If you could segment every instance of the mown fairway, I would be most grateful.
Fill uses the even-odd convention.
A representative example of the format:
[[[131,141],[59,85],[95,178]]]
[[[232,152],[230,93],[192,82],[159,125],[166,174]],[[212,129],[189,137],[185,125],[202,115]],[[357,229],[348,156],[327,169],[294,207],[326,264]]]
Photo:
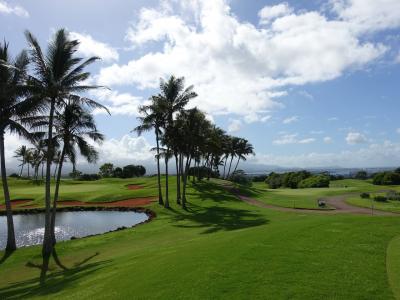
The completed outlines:
[[[89,238],[59,243],[57,247],[62,262],[71,269],[64,272],[52,265],[51,276],[44,288],[38,288],[38,269],[26,263],[41,264],[40,247],[31,247],[18,250],[0,265],[0,298],[42,297],[62,299],[108,299],[112,298],[133,299],[155,298],[168,299],[237,299],[393,299],[400,292],[396,283],[400,276],[399,255],[400,217],[387,217],[347,215],[325,215],[278,212],[252,206],[240,201],[215,182],[191,185],[189,191],[189,212],[184,212],[174,203],[175,195],[173,177],[170,183],[171,210],[165,210],[154,203],[149,207],[157,213],[157,217],[150,223],[122,231]],[[63,183],[61,199],[89,201],[106,201],[156,195],[156,178],[132,180],[102,180],[97,182],[73,184]],[[12,182],[11,189],[15,198],[33,198],[40,204],[42,187],[22,187],[22,182]],[[322,193],[340,193],[341,189],[352,190],[363,189],[367,183],[356,181],[353,187],[337,187],[331,190],[321,190],[310,195],[300,190],[299,198],[312,202]],[[130,183],[145,184],[143,190],[128,191],[125,186]],[[256,195],[264,201],[271,201],[268,196],[273,191],[267,190],[265,195]],[[276,190],[280,197],[285,201],[285,190]]]

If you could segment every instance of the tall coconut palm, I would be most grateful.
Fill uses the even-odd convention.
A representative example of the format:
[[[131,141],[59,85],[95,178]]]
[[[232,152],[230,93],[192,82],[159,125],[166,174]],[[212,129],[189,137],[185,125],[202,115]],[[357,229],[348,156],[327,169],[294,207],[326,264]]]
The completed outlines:
[[[246,156],[252,154],[250,155],[254,155],[254,149],[252,145],[252,144],[249,143],[248,140],[241,138],[238,143],[236,154],[238,158],[236,165],[232,174],[235,173],[238,167],[240,160],[246,161]]]
[[[23,145],[16,149],[14,153],[15,153],[14,157],[18,158],[19,162],[20,160],[20,164],[19,166],[21,167],[20,172],[20,178],[22,175],[23,169],[26,163],[26,154],[28,150],[28,149],[26,145]]]
[[[54,128],[53,145],[62,145],[60,156],[58,163],[57,173],[54,196],[53,200],[51,218],[51,233],[54,246],[56,242],[55,237],[55,226],[57,203],[59,196],[59,190],[63,165],[67,157],[74,165],[76,162],[76,147],[82,156],[90,163],[97,162],[98,154],[94,147],[87,142],[87,138],[96,142],[100,142],[104,140],[104,136],[98,132],[94,119],[91,113],[78,97],[70,97],[65,103],[64,108],[60,111],[56,111],[54,119]],[[33,128],[46,128],[48,125],[48,117],[45,117],[33,124]],[[104,109],[108,112],[107,108],[97,103],[97,108]],[[39,132],[40,135],[45,136],[47,132]]]
[[[15,133],[19,135],[30,139],[31,135],[22,124],[20,119],[25,118],[28,122],[28,116],[34,113],[38,108],[33,101],[22,98],[26,95],[26,89],[25,85],[26,73],[29,61],[26,52],[21,52],[13,62],[8,51],[8,44],[5,42],[0,45],[0,59],[2,63],[0,65],[0,149],[1,171],[3,189],[6,208],[7,220],[7,240],[6,251],[12,251],[16,249],[15,235],[12,214],[10,198],[6,173],[5,156],[5,132]]]
[[[141,123],[133,130],[140,136],[144,132],[154,130],[156,139],[156,151],[157,171],[159,203],[161,205],[165,204],[164,203],[162,194],[161,183],[160,158],[160,141],[162,133],[161,129],[165,121],[164,118],[165,114],[164,112],[165,110],[161,103],[160,98],[154,96],[150,98],[151,102],[149,105],[143,105],[139,107],[139,112],[142,116],[138,117],[138,121]]]
[[[51,181],[51,165],[53,161],[54,154],[53,137],[53,124],[55,111],[64,105],[64,100],[71,95],[76,95],[82,92],[100,87],[85,84],[91,73],[83,71],[86,67],[100,58],[94,57],[84,60],[75,56],[79,44],[79,40],[72,40],[64,29],[59,29],[50,41],[46,55],[45,56],[36,38],[28,31],[25,34],[30,47],[30,57],[33,65],[34,75],[30,79],[28,83],[32,90],[35,91],[35,97],[47,104],[49,118],[47,132],[47,148],[45,188],[45,228],[42,252],[43,260],[42,273],[41,271],[40,282],[44,283],[50,257],[53,249],[51,235],[51,197],[50,193]],[[90,104],[94,101],[86,98],[80,98],[85,102]]]
[[[165,143],[168,153],[173,144],[167,142],[172,139],[172,135],[176,134],[176,130],[173,118],[175,113],[182,111],[191,99],[192,99],[198,96],[193,90],[193,84],[185,89],[185,81],[184,77],[176,77],[172,75],[166,80],[160,78],[160,93],[156,97],[163,103],[162,107],[164,110],[165,117],[164,127]],[[178,160],[178,155],[177,151],[174,151],[175,159],[176,163]],[[177,179],[177,190],[180,190],[180,181],[181,180]],[[177,178],[179,177],[179,173],[177,173]],[[168,183],[166,180],[166,186]],[[178,203],[180,201],[177,199]],[[179,171],[179,168],[176,169]]]

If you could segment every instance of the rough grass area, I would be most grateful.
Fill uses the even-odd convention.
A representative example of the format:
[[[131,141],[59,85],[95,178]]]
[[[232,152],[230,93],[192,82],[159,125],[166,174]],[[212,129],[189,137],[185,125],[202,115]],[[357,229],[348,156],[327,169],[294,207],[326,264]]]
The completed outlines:
[[[400,236],[398,236],[391,240],[389,244],[387,252],[387,269],[389,281],[396,299],[400,299],[400,243]]]
[[[172,208],[167,211],[154,203],[150,206],[158,215],[152,222],[135,228],[104,235],[58,243],[57,248],[62,262],[69,267],[70,271],[62,271],[52,264],[51,278],[45,287],[38,287],[38,269],[33,266],[40,263],[40,247],[31,247],[20,249],[0,264],[0,299],[40,298],[63,299],[384,299],[394,299],[388,276],[386,263],[388,243],[395,237],[400,235],[400,218],[344,215],[321,215],[278,212],[252,206],[240,201],[216,182],[202,182],[189,187],[189,210],[185,212],[175,204],[174,178],[172,178],[170,197]],[[125,193],[124,186],[128,181],[105,181],[103,190],[107,197],[97,190],[96,200],[108,198],[109,189],[117,193]],[[156,187],[156,178],[134,180],[128,183],[143,182],[152,196]],[[396,247],[395,258],[390,260],[390,271],[397,275],[400,267]],[[84,190],[75,192],[74,197],[87,201]],[[130,197],[144,190],[130,191]]]

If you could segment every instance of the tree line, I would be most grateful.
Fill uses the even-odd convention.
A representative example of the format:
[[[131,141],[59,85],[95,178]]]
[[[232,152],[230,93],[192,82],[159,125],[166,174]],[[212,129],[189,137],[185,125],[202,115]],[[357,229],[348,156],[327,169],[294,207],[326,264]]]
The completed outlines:
[[[128,165],[121,168],[122,167],[116,167],[111,163],[106,163],[101,166],[100,165],[99,171],[100,169],[99,176],[100,176],[104,178],[125,178],[140,177],[145,175],[146,173],[146,169],[144,166],[140,165]]]

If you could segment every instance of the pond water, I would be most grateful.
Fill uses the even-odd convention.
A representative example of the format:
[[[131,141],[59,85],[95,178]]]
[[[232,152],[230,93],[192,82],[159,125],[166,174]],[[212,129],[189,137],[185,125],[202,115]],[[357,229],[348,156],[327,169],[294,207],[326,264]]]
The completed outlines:
[[[74,211],[70,212],[58,212],[56,219],[56,239],[59,241],[68,240],[72,237],[84,237],[90,235],[103,233],[114,230],[120,227],[131,227],[148,219],[148,215],[145,213],[134,212],[130,211],[126,212],[118,211]],[[17,246],[19,247],[39,244],[43,242],[44,226],[44,213],[36,213],[38,214],[18,215],[14,215],[14,222]],[[7,231],[6,216],[0,216],[0,249],[4,249],[6,245]]]

